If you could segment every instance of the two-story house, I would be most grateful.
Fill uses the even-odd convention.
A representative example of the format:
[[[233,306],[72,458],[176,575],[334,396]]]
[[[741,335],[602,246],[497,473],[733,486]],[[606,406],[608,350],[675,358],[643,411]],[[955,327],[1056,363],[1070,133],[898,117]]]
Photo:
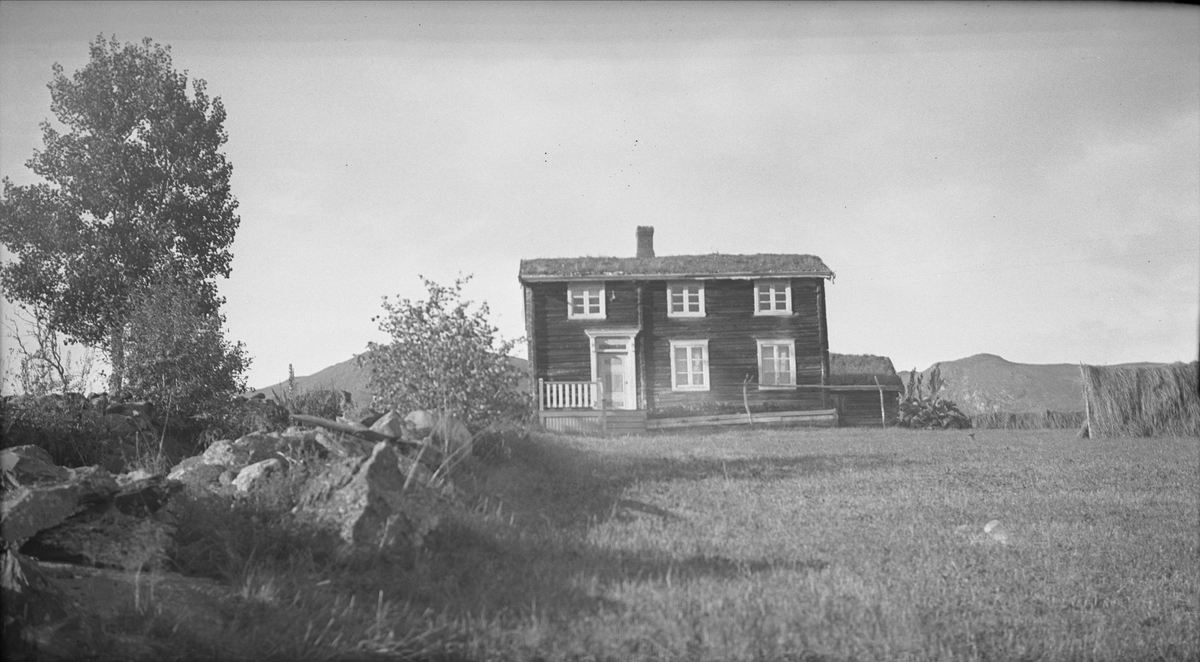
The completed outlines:
[[[542,423],[552,430],[638,430],[747,420],[836,425],[837,417],[828,390],[830,371],[825,304],[825,282],[835,275],[816,255],[784,254],[655,256],[652,227],[638,227],[636,258],[592,257],[522,260],[518,277],[524,289],[529,358]]]

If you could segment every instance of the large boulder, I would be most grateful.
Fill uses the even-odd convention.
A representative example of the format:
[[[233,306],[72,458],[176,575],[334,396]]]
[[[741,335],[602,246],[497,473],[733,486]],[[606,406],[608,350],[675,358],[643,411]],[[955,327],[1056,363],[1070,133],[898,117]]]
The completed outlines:
[[[406,474],[402,471],[399,455],[387,441],[375,444],[369,457],[341,459],[330,463],[325,470],[310,479],[303,489],[296,510],[297,518],[333,528],[344,541],[356,550],[415,549],[421,546],[426,535],[438,525],[441,509],[436,496],[419,484],[405,491]]]
[[[368,409],[366,413],[358,420],[358,423],[368,428],[369,428],[381,418],[385,414],[383,413]]]
[[[176,481],[188,486],[203,488],[217,483],[219,477],[226,469],[224,465],[203,463],[203,456],[194,456],[183,460],[172,469],[166,478],[172,481]]]
[[[81,491],[81,502],[86,503],[92,503],[106,500],[122,488],[114,476],[101,466],[87,466],[89,467],[73,468],[67,470],[69,474],[68,482],[78,486]]]
[[[20,547],[21,553],[46,561],[71,563],[81,565],[118,568],[135,571],[162,563],[175,530],[173,523],[156,518],[131,515],[122,512],[111,504],[106,507],[88,509],[71,517],[54,527],[38,532]]]
[[[147,475],[147,476],[121,482],[121,477],[118,477],[119,491],[113,495],[111,501],[114,508],[127,515],[141,517],[153,515],[163,508],[182,487],[179,483],[172,481],[161,475]]]
[[[309,454],[324,458],[332,452],[344,455],[347,450],[340,444],[327,443],[322,437],[324,432],[293,427],[282,433],[259,432],[248,434],[236,440],[220,440],[213,443],[200,455],[184,459],[171,469],[168,478],[191,486],[212,487],[218,484],[222,475],[227,472],[232,472],[231,478],[237,476],[245,467],[268,460],[279,460],[285,467]],[[370,443],[363,442],[366,448],[356,448],[358,456],[369,454]]]
[[[412,430],[415,436],[419,438],[427,437],[433,430],[440,420],[440,416],[436,411],[422,410],[416,410],[408,414],[404,420],[411,425]]]
[[[276,458],[284,459],[278,448],[283,444],[281,435],[268,433],[251,433],[234,441],[220,440],[210,445],[203,454],[201,462],[205,464],[220,465],[232,470],[237,471],[248,465],[268,459]]]
[[[432,431],[429,437],[437,444],[447,456],[469,447],[473,441],[473,436],[465,424],[457,419],[450,417],[442,417]]]
[[[409,422],[397,412],[393,410],[386,413],[375,421],[369,429],[395,439],[400,439],[406,441],[413,441],[417,438],[415,434],[415,426]]]
[[[54,464],[52,458],[44,449],[35,445],[24,445],[0,450],[0,468],[6,488],[21,485],[32,485],[42,483],[56,483],[66,481],[70,475],[68,470]]]
[[[327,457],[327,452],[316,438],[319,431],[314,429],[308,429],[292,426],[280,435],[276,450],[290,458],[308,454],[315,454],[321,457]]]
[[[315,436],[316,441],[332,456],[342,458],[362,458],[370,455],[375,444],[356,437],[323,430],[318,430]]]
[[[14,489],[6,489],[0,507],[0,532],[6,547],[19,545],[40,531],[57,525],[81,509],[80,501],[81,491],[78,486],[68,483],[62,483],[54,485],[37,487],[20,486]]]
[[[57,524],[40,530],[21,545],[20,552],[42,560],[137,570],[164,560],[166,548],[174,531],[174,524],[162,509],[183,485],[159,475],[130,481],[105,499],[94,499]]]
[[[277,458],[271,458],[248,465],[239,471],[232,484],[237,491],[243,493],[249,492],[272,477],[286,471],[285,462]]]
[[[471,444],[473,437],[466,425],[462,421],[450,416],[445,416],[436,411],[426,410],[418,410],[409,413],[404,419],[410,425],[415,438],[430,438],[437,447],[446,455],[453,453]]]
[[[67,469],[44,464],[40,454],[25,447],[25,450],[6,449],[0,464],[11,469],[3,472],[4,493],[0,506],[0,531],[6,546],[18,546],[38,532],[55,526],[76,513],[94,504],[106,501],[119,491],[120,487],[114,477],[101,467],[86,467],[78,469]]]
[[[182,485],[176,482],[144,472],[132,472],[116,477],[98,466],[69,469],[53,466],[41,449],[26,447],[5,450],[0,456],[6,487],[0,507],[0,526],[5,548],[48,560],[56,560],[135,569],[160,558],[170,534],[170,524],[150,519]]]

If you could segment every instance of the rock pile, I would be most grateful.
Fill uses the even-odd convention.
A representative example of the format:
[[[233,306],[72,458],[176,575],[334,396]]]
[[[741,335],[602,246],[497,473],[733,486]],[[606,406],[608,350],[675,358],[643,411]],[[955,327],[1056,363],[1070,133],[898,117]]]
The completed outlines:
[[[470,452],[472,436],[462,423],[430,412],[414,412],[406,416],[391,411],[359,421],[294,418],[314,427],[293,427],[281,432],[260,432],[212,443],[202,454],[179,461],[165,476],[139,471],[115,475],[98,466],[71,469],[55,465],[47,452],[33,445],[2,449],[0,457],[4,490],[0,519],[3,549],[5,652],[19,653],[63,616],[65,598],[53,594],[38,569],[37,560],[137,571],[164,560],[177,527],[169,504],[180,491],[216,495],[234,500],[254,496],[303,465],[305,472],[293,476],[299,497],[293,513],[297,522],[334,531],[352,553],[421,548],[427,535],[438,526],[447,493],[454,490],[443,475],[446,465]],[[44,612],[46,623],[30,622],[27,615]],[[111,413],[127,417],[141,414]]]

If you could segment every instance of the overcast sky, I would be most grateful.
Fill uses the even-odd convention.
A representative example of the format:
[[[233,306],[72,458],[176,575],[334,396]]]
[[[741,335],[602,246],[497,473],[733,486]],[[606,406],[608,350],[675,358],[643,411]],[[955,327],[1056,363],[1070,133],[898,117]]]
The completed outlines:
[[[21,184],[36,181],[23,164],[42,143],[38,123],[50,116],[47,85],[55,61],[71,73],[86,64],[89,41],[102,33],[128,42],[147,37],[171,46],[175,67],[204,80],[227,107],[228,154],[240,215],[231,279],[220,281],[230,337],[245,342],[252,357],[250,384],[260,386],[320,370],[385,339],[373,322],[383,296],[423,297],[419,273],[447,284],[459,274],[475,274],[469,294],[491,305],[492,320],[509,339],[524,335],[518,263],[523,258],[634,254],[636,225],[654,225],[657,254],[778,252],[818,254],[838,275],[827,291],[831,351],[889,355],[900,370],[986,352],[1024,363],[1171,361],[1195,359],[1200,302],[1200,10],[1192,6],[1100,4],[640,3],[26,3],[0,2],[0,173]]]

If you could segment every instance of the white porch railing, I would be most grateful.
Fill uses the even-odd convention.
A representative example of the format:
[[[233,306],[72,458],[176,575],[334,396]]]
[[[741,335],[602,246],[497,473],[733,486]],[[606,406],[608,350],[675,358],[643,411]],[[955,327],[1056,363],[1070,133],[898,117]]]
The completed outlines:
[[[539,378],[538,382],[539,400],[539,410],[566,409],[599,409],[602,401],[602,387],[600,381],[549,381]]]

